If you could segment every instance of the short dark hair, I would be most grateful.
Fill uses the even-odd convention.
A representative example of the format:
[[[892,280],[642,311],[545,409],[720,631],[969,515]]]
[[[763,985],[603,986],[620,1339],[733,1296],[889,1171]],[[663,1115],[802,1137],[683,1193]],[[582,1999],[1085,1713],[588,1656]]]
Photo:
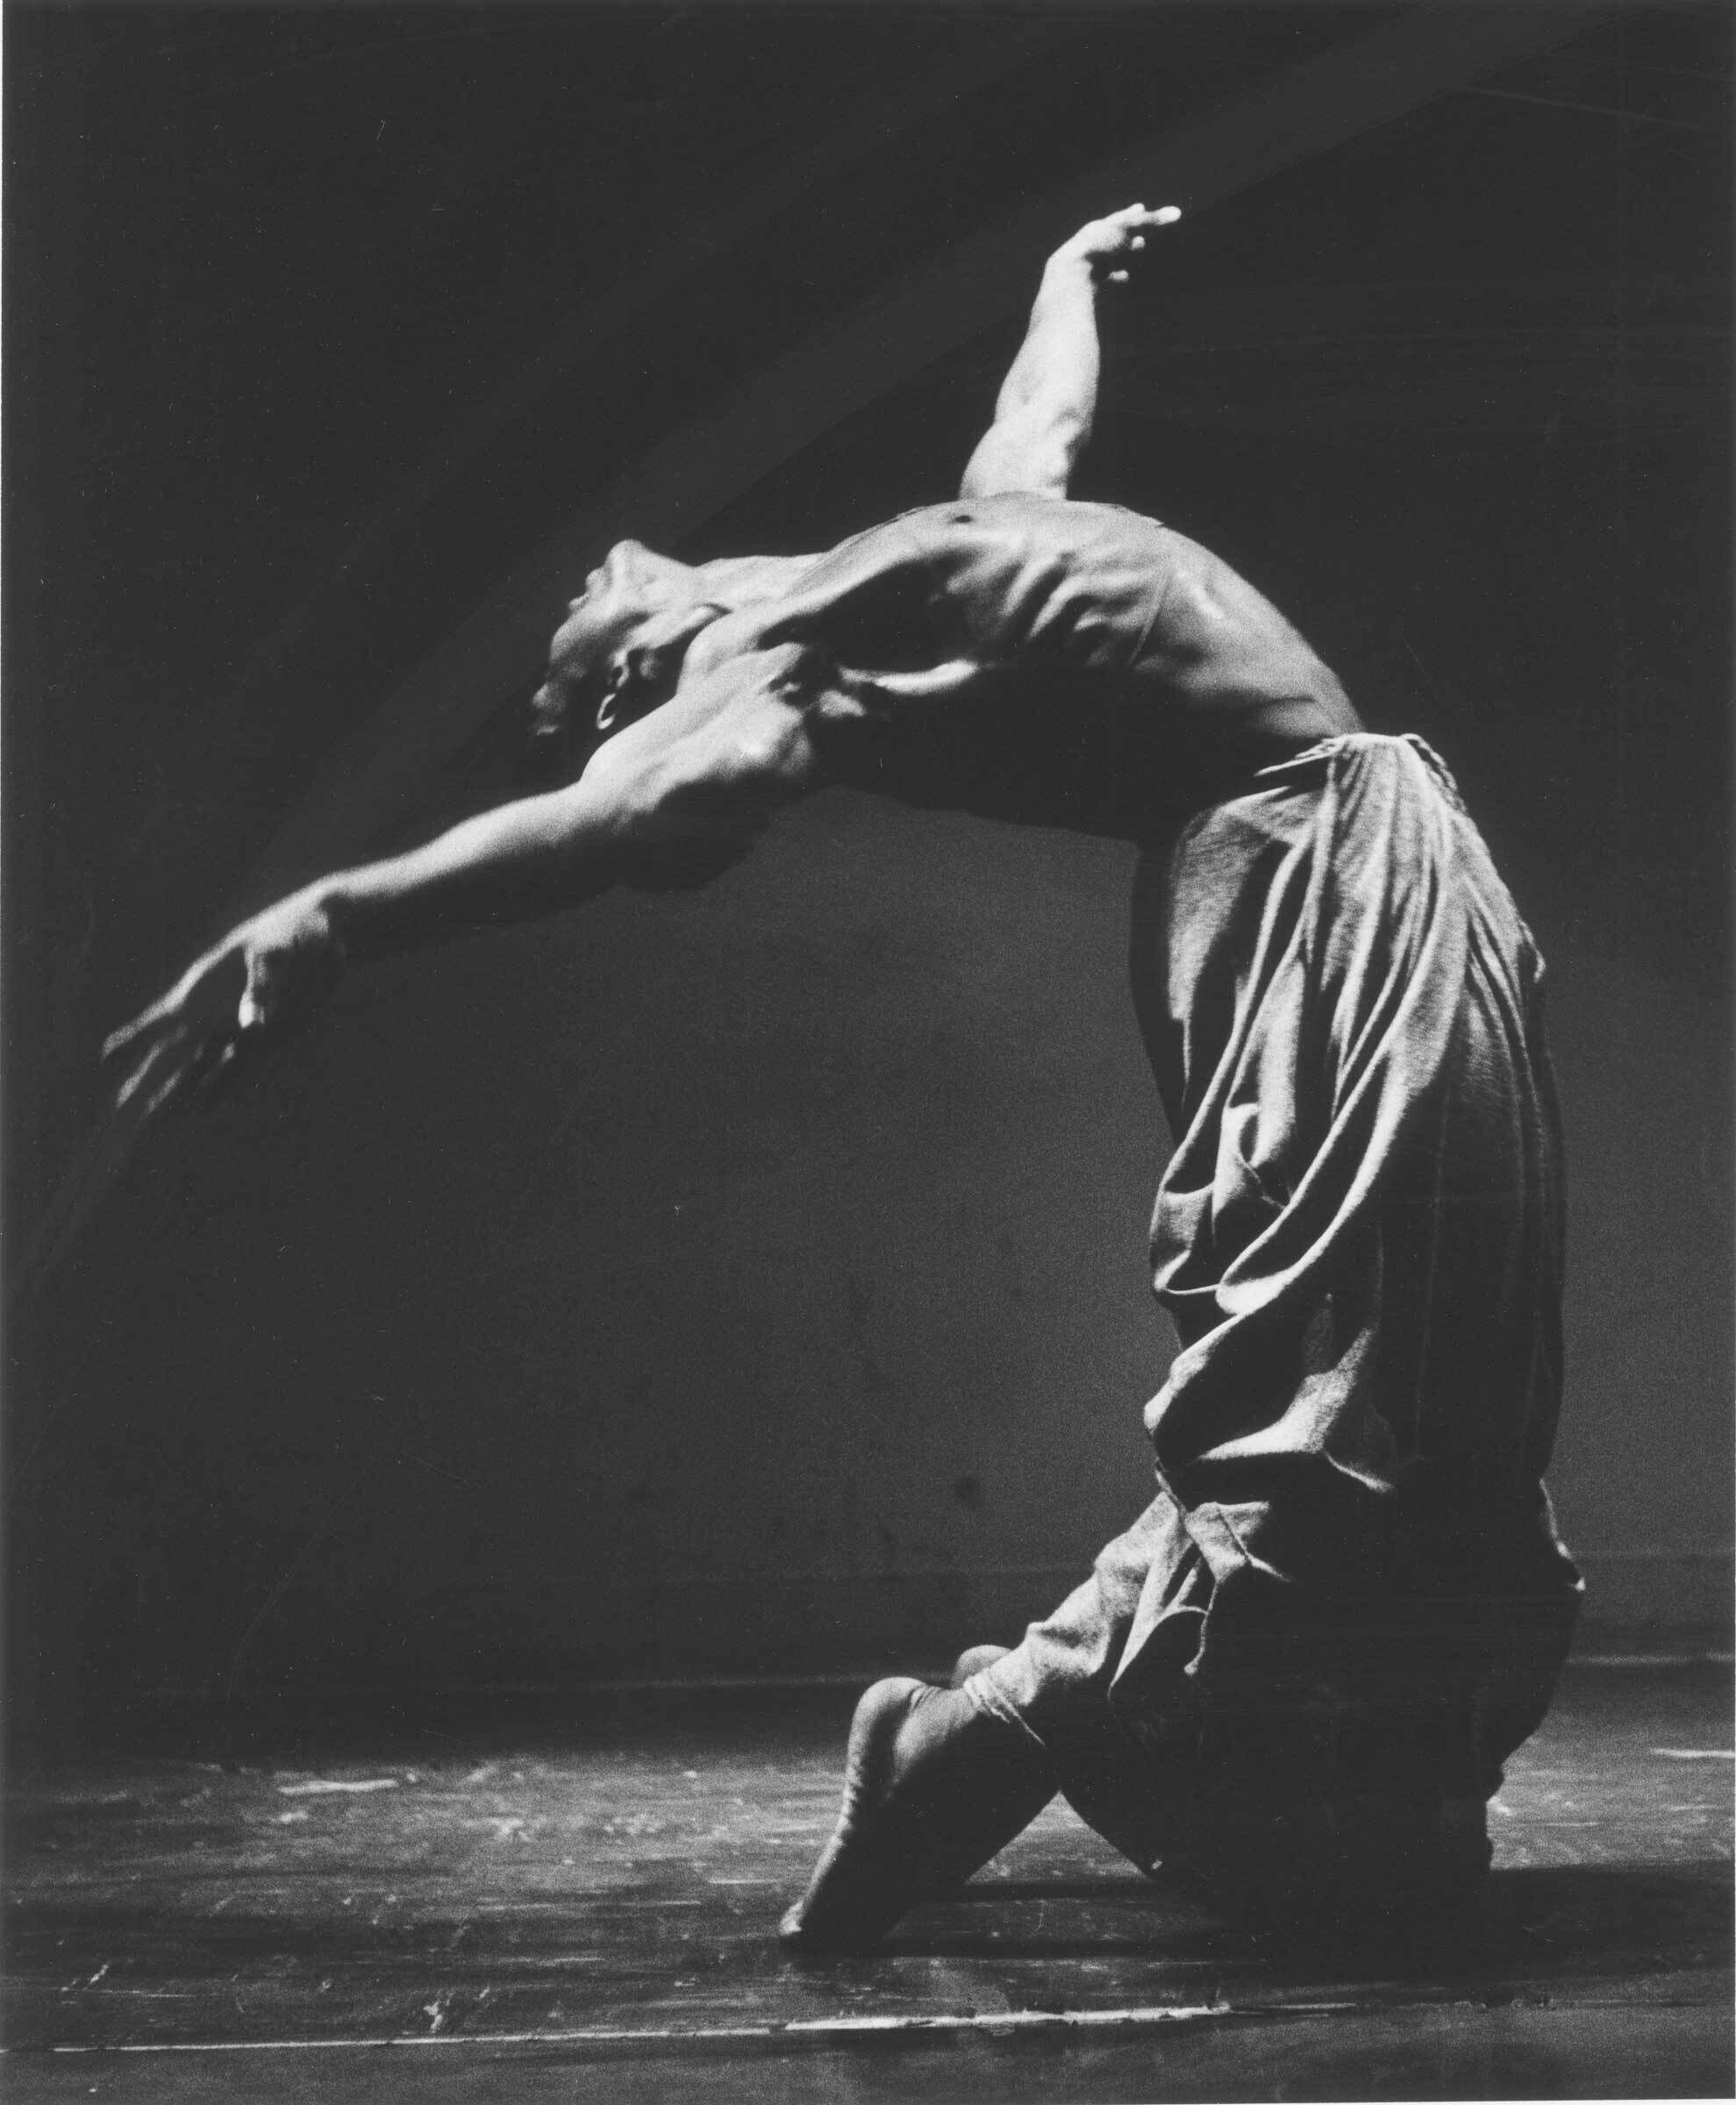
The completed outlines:
[[[683,652],[695,633],[729,610],[718,601],[696,599],[659,644],[629,647],[581,672],[554,663],[531,698],[528,744],[530,768],[542,778],[575,771],[610,737],[654,708],[660,674],[668,672],[670,650]]]
[[[630,656],[625,663],[618,659],[581,674],[552,668],[529,701],[527,769],[536,779],[547,781],[578,773],[600,746],[618,731],[648,711],[653,689],[637,672]],[[601,720],[604,701],[613,699],[607,723]]]
[[[597,685],[600,699],[601,681],[550,671],[529,699],[525,754],[526,774],[535,781],[553,781],[577,771],[582,727],[589,730],[595,717],[596,701],[588,709],[582,690]]]

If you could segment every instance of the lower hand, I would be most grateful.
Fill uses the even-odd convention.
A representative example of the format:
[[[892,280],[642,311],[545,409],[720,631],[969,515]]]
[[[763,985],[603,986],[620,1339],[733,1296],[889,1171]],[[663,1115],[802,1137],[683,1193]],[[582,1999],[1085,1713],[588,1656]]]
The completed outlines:
[[[125,1074],[115,1095],[115,1107],[146,1118],[191,1084],[208,1087],[233,1067],[246,1051],[279,1040],[322,1003],[335,988],[343,970],[343,951],[325,903],[316,890],[295,894],[244,923],[193,964],[165,996],[108,1038],[102,1057]]]

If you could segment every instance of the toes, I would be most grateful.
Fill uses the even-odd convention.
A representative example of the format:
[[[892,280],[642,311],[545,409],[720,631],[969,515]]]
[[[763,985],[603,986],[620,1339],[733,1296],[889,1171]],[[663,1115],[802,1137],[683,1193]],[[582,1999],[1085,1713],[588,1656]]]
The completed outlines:
[[[802,1902],[789,1908],[778,1924],[778,1940],[787,1952],[798,1955],[822,1956],[867,1952],[881,1941],[881,1932],[866,1930],[860,1925],[810,1915]]]

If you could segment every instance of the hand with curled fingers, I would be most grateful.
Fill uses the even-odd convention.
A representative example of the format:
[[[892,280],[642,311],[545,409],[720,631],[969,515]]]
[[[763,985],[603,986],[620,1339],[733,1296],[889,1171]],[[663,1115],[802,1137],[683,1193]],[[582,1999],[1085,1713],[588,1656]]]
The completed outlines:
[[[114,1097],[115,1109],[146,1119],[189,1089],[203,1093],[232,1074],[254,1051],[280,1041],[329,997],[343,974],[345,954],[327,904],[317,886],[291,896],[239,925],[190,967],[168,994],[110,1037],[103,1047],[104,1061],[123,1074]]]
[[[1056,251],[1051,261],[1058,264],[1083,263],[1090,269],[1094,280],[1118,284],[1128,282],[1131,260],[1146,249],[1147,232],[1181,219],[1180,208],[1169,204],[1148,210],[1142,203],[1134,203],[1085,225]]]

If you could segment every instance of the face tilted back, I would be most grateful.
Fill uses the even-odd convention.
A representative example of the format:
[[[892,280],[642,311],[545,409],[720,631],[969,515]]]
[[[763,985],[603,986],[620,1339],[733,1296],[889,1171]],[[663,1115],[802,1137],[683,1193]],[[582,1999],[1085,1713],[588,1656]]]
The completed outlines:
[[[679,677],[682,660],[692,638],[725,610],[701,593],[699,574],[690,567],[630,541],[618,543],[587,579],[585,593],[570,602],[568,615],[551,640],[547,675],[532,701],[532,749],[541,765],[565,766],[575,735],[592,731],[605,736],[668,700]]]

